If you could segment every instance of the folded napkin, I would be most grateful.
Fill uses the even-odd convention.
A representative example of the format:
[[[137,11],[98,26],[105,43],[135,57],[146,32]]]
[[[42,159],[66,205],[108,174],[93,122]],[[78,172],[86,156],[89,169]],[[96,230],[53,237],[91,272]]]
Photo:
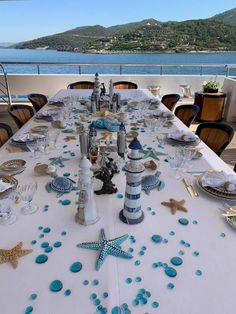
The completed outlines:
[[[180,140],[188,142],[196,140],[197,138],[193,133],[189,132],[179,131],[175,131],[175,132],[168,134],[167,137],[171,139]]]
[[[4,182],[1,178],[0,181],[0,192],[3,192],[8,189],[12,187],[13,185],[9,183]]]
[[[202,186],[208,186],[214,188],[221,187],[230,192],[235,191],[236,189],[236,175],[232,174],[228,175],[222,171],[220,172],[206,172],[202,177],[201,182]]]
[[[26,142],[28,140],[34,140],[40,138],[44,138],[45,136],[41,134],[37,133],[26,133],[22,134],[19,134],[14,137],[13,138],[14,141],[21,142]]]

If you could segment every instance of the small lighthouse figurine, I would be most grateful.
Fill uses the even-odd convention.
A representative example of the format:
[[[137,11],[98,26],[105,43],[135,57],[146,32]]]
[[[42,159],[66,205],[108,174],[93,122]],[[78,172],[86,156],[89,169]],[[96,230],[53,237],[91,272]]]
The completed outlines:
[[[122,222],[129,224],[137,224],[143,221],[144,217],[144,213],[141,209],[141,175],[145,168],[143,164],[139,161],[142,159],[142,155],[138,151],[142,149],[142,146],[136,137],[135,137],[128,147],[132,150],[128,155],[129,160],[125,165],[124,169],[126,172],[126,185],[125,196],[124,207],[121,211],[119,216]]]
[[[94,195],[92,183],[92,173],[90,170],[91,166],[91,162],[88,160],[86,156],[83,156],[80,160],[79,166],[81,167],[79,185],[80,190],[79,199],[79,203],[75,217],[75,221],[80,224],[87,225],[93,224],[97,222],[99,218],[97,214],[96,204],[94,199]]]

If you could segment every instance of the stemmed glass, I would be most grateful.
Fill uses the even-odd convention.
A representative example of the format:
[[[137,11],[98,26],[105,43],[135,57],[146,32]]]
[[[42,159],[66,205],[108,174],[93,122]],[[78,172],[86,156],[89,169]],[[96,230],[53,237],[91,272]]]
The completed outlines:
[[[171,168],[174,170],[176,180],[177,179],[181,179],[182,176],[181,175],[180,170],[182,167],[184,163],[184,159],[182,155],[180,155],[178,150],[175,150],[177,151],[173,154],[167,156],[168,162]]]
[[[157,137],[156,135],[159,145],[158,146],[163,149],[164,149],[165,140],[166,138],[166,134],[164,133],[158,133]]]
[[[15,222],[17,217],[16,216],[16,215],[12,213],[11,207],[13,200],[9,198],[4,198],[6,199],[1,199],[0,204],[0,224],[3,225],[9,225]]]
[[[33,152],[32,153],[31,157],[36,158],[40,157],[36,154],[36,153],[38,149],[38,146],[37,139],[32,140],[31,138],[31,140],[27,140],[26,143],[27,148],[31,151],[29,152]]]
[[[19,194],[20,198],[25,204],[26,205],[21,208],[22,213],[25,215],[31,214],[37,211],[38,210],[38,206],[35,204],[31,204],[31,202],[37,189],[37,183],[35,182],[30,182],[30,183],[18,186],[17,191]]]
[[[48,134],[48,141],[49,147],[51,147],[53,149],[57,148],[56,144],[59,136],[60,135],[60,131],[55,129],[56,130],[50,130],[50,132]]]

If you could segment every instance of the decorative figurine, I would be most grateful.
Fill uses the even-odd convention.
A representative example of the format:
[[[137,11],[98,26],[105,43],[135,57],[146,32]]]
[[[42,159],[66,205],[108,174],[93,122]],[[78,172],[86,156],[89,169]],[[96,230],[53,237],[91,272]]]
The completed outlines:
[[[117,134],[117,142],[118,154],[120,157],[124,158],[125,154],[126,146],[126,131],[125,127],[123,123],[120,124],[119,132]]]
[[[138,151],[142,149],[142,146],[136,137],[135,137],[129,145],[130,150],[132,151],[128,154],[128,158],[131,160],[123,167],[126,172],[126,186],[124,207],[121,211],[119,216],[121,220],[125,223],[130,224],[136,224],[141,222],[144,218],[144,214],[141,208],[141,174],[145,169],[144,165],[139,161],[142,159],[142,155]]]
[[[75,217],[76,222],[84,225],[88,225],[96,223],[100,218],[98,217],[97,213],[96,204],[94,198],[93,188],[92,183],[92,172],[90,171],[91,165],[90,161],[85,157],[87,156],[83,156],[80,160],[79,166],[81,167],[79,185],[80,190],[79,199],[79,203]]]
[[[91,96],[91,113],[96,113],[97,107],[95,99],[94,91]]]
[[[89,139],[88,134],[86,131],[79,133],[80,149],[82,158],[84,156],[88,156],[89,148]]]
[[[155,189],[158,191],[162,190],[165,186],[165,183],[159,179],[161,172],[157,171],[154,175],[151,175],[143,176],[141,182],[142,190],[148,195],[149,195],[151,190]]]
[[[114,93],[113,88],[113,83],[112,78],[109,82],[109,95],[111,101]]]
[[[106,95],[106,91],[105,84],[103,83],[101,83],[102,87],[101,86],[100,96],[105,96]]]
[[[117,192],[118,191],[114,184],[113,184],[111,180],[113,176],[114,172],[105,166],[104,166],[99,169],[100,170],[95,171],[94,176],[96,178],[102,181],[103,183],[101,190],[98,190],[94,192],[98,195],[105,194],[112,194]]]
[[[98,112],[100,110],[99,106],[100,94],[100,87],[99,76],[97,72],[95,75],[94,90],[94,98],[96,105],[97,108],[96,108]]]

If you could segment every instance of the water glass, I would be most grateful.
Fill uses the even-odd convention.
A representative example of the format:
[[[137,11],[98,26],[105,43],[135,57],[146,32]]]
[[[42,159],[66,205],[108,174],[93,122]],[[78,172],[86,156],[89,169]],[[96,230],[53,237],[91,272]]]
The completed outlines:
[[[36,212],[38,210],[38,206],[35,204],[31,204],[31,202],[37,189],[37,183],[35,182],[32,182],[25,184],[17,187],[17,191],[22,202],[26,203],[25,204],[21,209],[22,213],[25,215],[31,214]]]
[[[168,155],[167,159],[169,164],[172,169],[173,170],[174,170],[176,180],[177,179],[181,179],[182,175],[181,177],[180,169],[182,168],[184,161],[184,159],[179,156],[175,154],[176,155]]]
[[[48,134],[48,141],[49,147],[54,148],[54,149],[58,147],[56,145],[59,135],[60,135],[60,131],[58,130],[50,130],[50,132]]]
[[[26,145],[27,147],[32,153],[31,157],[33,158],[37,158],[39,157],[36,153],[38,149],[38,146],[37,139],[33,139],[35,140],[26,140]]]
[[[11,208],[13,200],[9,198],[4,198],[6,199],[1,199],[0,204],[0,224],[3,225],[9,225],[15,222],[17,217],[13,214]]]
[[[157,136],[157,138],[160,148],[164,148],[165,141],[166,137],[166,134],[164,133],[159,133]]]

